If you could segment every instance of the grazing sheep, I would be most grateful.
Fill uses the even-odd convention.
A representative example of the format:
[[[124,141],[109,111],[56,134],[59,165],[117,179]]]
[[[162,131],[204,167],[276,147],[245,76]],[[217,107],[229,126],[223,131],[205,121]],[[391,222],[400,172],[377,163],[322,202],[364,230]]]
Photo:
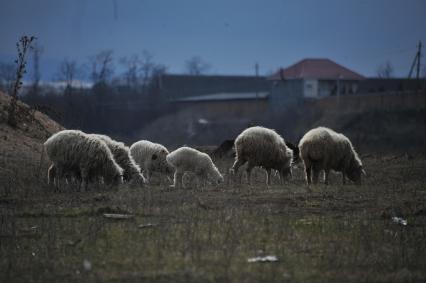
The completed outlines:
[[[130,153],[145,175],[147,182],[149,182],[153,173],[157,173],[169,175],[173,173],[173,168],[166,162],[166,157],[169,153],[166,147],[160,144],[151,142],[146,140],[142,140],[133,144],[130,148]]]
[[[266,128],[257,126],[248,128],[239,135],[235,141],[236,159],[231,171],[236,174],[240,166],[244,165],[247,161],[247,170],[248,183],[251,184],[251,172],[254,167],[257,166],[263,167],[267,173],[267,185],[271,185],[271,173],[273,168],[279,172],[281,183],[287,177],[292,175],[291,168],[293,153],[286,145],[282,137],[273,130]]]
[[[322,127],[318,127],[307,132],[300,141],[299,144],[300,154],[304,164],[305,168],[307,184],[318,183],[318,179],[320,171],[325,170],[325,183],[329,184],[329,174],[330,170],[338,171],[342,173],[342,180],[344,185],[346,181],[346,176],[351,180],[358,184],[361,184],[361,175],[366,173],[363,169],[361,161],[348,138],[342,134],[337,133],[329,128]]]
[[[44,144],[47,153],[54,166],[49,168],[48,174],[50,178],[56,174],[58,187],[61,178],[70,174],[79,175],[83,183],[84,188],[87,189],[88,181],[94,178],[102,177],[107,184],[117,184],[122,182],[122,175],[123,171],[115,161],[111,152],[107,145],[99,139],[77,130],[63,130],[51,136]]]
[[[141,173],[140,168],[135,162],[131,155],[128,147],[123,144],[125,143],[115,141],[108,136],[104,135],[96,134],[89,135],[98,138],[105,142],[108,147],[113,155],[114,159],[117,163],[123,170],[123,181],[129,181],[133,180],[141,185],[145,183],[145,179]]]
[[[191,172],[195,174],[198,180],[198,186],[200,182],[205,183],[208,179],[217,184],[218,184],[224,181],[223,177],[214,164],[212,160],[208,154],[204,153],[192,148],[188,147],[181,147],[172,152],[167,155],[166,159],[169,164],[174,167],[175,171],[174,176],[174,182],[173,187],[180,188],[182,185],[182,178],[185,172]]]

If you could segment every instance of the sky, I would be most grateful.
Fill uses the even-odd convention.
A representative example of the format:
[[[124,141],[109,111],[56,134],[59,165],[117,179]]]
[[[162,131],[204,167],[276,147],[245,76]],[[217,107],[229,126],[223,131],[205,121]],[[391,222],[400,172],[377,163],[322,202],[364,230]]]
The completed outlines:
[[[210,65],[209,74],[251,75],[255,73],[255,63],[259,64],[260,74],[267,74],[306,58],[328,58],[366,76],[376,76],[378,66],[388,61],[393,65],[395,77],[406,77],[414,58],[419,40],[426,44],[426,0],[227,0],[28,0],[0,0],[0,61],[12,62],[16,55],[15,44],[19,37],[24,34],[37,36],[39,45],[44,49],[41,59],[42,80],[49,80],[54,77],[59,64],[65,58],[76,60],[82,64],[88,61],[88,57],[106,49],[112,49],[116,59],[148,50],[154,57],[155,62],[164,64],[170,73],[185,73],[185,60],[197,55]],[[116,60],[117,73],[121,65]]]

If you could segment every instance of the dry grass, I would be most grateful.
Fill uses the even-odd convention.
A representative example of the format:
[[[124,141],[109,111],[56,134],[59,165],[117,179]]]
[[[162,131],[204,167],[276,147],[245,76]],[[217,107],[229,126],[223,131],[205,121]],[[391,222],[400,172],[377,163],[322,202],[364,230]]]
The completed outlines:
[[[302,180],[302,169],[295,170],[295,180],[279,187],[277,180],[269,189],[264,185],[265,175],[260,170],[256,173],[254,186],[226,184],[220,187],[208,187],[201,190],[187,189],[178,190],[157,186],[142,189],[123,186],[115,190],[96,188],[88,192],[77,193],[65,187],[61,193],[53,193],[42,178],[31,174],[35,169],[16,159],[14,163],[5,156],[1,168],[11,170],[9,184],[2,182],[0,193],[0,282],[23,281],[110,281],[199,282],[372,282],[424,282],[426,278],[426,195],[424,170],[426,163],[424,157],[370,157],[364,159],[369,175],[362,186],[340,186],[340,177],[334,176],[331,186],[306,187]],[[280,261],[273,263],[248,263],[246,259],[260,255],[276,255]],[[133,218],[126,220],[115,220],[104,218],[103,213],[133,214]],[[392,222],[393,216],[401,216],[408,221],[407,227]],[[217,162],[222,172],[231,166],[232,159]]]

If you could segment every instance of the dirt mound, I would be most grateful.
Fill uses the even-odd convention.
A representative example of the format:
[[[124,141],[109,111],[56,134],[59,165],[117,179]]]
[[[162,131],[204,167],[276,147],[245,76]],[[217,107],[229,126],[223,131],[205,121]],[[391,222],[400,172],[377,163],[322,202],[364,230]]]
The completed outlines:
[[[8,109],[11,97],[5,94],[0,92],[0,187],[6,185],[9,181],[13,182],[18,175],[23,176],[25,172],[32,176],[46,166],[41,155],[44,141],[54,133],[64,128],[44,114],[34,110],[24,103],[18,101],[17,114],[17,128],[12,128],[7,123],[8,113]]]

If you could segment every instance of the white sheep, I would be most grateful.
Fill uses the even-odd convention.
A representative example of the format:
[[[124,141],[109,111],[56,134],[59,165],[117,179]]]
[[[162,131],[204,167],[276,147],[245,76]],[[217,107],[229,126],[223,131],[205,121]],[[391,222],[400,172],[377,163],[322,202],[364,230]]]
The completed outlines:
[[[173,173],[173,168],[166,162],[166,157],[169,153],[166,147],[160,144],[151,142],[146,140],[142,140],[135,143],[130,146],[130,153],[134,160],[140,167],[145,176],[147,182],[149,182],[153,173],[156,173],[169,175]]]
[[[51,136],[44,144],[47,154],[54,166],[49,168],[48,176],[51,177],[53,174],[58,180],[57,185],[60,184],[60,179],[68,175],[80,176],[85,190],[89,181],[100,177],[108,184],[117,184],[122,182],[123,169],[116,163],[110,150],[106,144],[101,140],[77,130],[63,130]]]
[[[145,179],[141,173],[140,168],[135,162],[135,161],[131,155],[128,147],[124,143],[115,141],[108,136],[104,135],[96,134],[89,135],[98,138],[105,142],[108,147],[111,151],[113,155],[114,159],[117,163],[123,170],[123,181],[130,181],[132,180],[141,185],[145,183]]]
[[[185,173],[194,173],[197,178],[197,188],[200,184],[200,181],[204,183],[208,180],[210,180],[214,183],[218,184],[224,181],[223,177],[217,168],[208,154],[204,153],[192,148],[188,147],[181,147],[172,152],[167,155],[166,159],[169,164],[174,167],[175,171],[174,176],[174,184],[171,186],[174,187],[179,188],[183,186],[182,178]]]
[[[265,169],[267,173],[266,178],[266,184],[271,185],[271,174],[273,169],[279,172],[281,183],[287,177],[292,175],[291,166],[292,165],[293,151],[287,147],[283,138],[278,134],[274,130],[258,126],[246,128],[236,139],[235,144],[236,157],[231,172],[233,173],[237,173],[240,166],[244,165],[247,161],[247,166],[246,170],[249,184],[251,183],[251,172],[254,167],[259,166]]]
[[[346,176],[351,180],[358,184],[361,184],[361,175],[366,173],[363,169],[362,163],[351,143],[347,137],[328,128],[322,127],[318,127],[307,132],[300,141],[299,144],[300,154],[304,164],[307,184],[318,183],[319,174],[323,169],[325,172],[325,183],[329,184],[329,174],[330,170],[341,172],[343,184],[346,182]]]

